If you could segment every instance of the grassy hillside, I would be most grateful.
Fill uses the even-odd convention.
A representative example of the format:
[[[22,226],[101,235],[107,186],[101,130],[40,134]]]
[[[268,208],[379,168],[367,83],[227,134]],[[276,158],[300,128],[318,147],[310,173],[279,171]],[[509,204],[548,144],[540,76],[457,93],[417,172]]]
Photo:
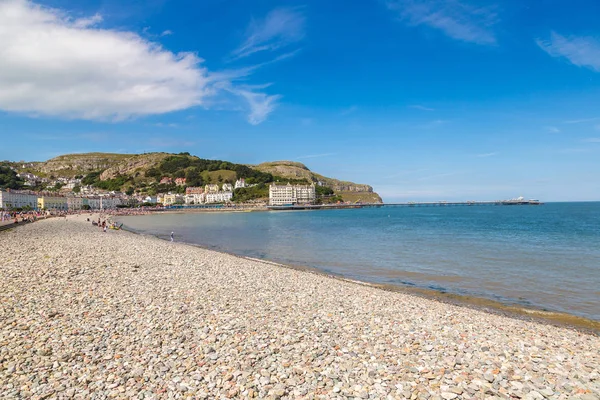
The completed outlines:
[[[210,183],[233,183],[240,178],[244,178],[247,184],[266,184],[273,182],[306,184],[314,182],[331,189],[329,196],[337,201],[341,197],[345,201],[376,201],[380,199],[370,186],[352,183],[322,176],[311,171],[302,163],[287,161],[268,162],[255,166],[242,165],[220,160],[207,160],[185,153],[173,154],[163,153],[129,154],[101,153],[88,153],[84,154],[70,154],[59,156],[45,162],[33,163],[20,170],[52,179],[63,178],[83,177],[82,185],[90,185],[103,190],[154,195],[166,191],[183,193],[186,187],[173,184],[160,184],[161,178],[186,178],[186,186],[200,186]],[[239,192],[235,198],[247,200],[254,198],[263,198],[268,192],[267,186],[262,185],[256,189]]]

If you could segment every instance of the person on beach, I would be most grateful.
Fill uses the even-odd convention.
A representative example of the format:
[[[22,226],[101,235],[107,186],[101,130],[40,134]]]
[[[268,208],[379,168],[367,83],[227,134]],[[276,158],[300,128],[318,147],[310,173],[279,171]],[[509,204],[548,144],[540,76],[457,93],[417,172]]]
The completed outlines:
[[[170,237],[170,241],[173,242],[174,240],[174,232],[171,232]]]

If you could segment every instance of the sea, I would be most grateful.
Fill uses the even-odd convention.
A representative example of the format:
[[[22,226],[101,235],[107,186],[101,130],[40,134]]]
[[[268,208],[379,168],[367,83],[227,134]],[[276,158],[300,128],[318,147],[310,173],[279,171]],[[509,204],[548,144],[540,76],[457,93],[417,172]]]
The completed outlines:
[[[300,211],[175,213],[119,217],[126,227],[139,233],[155,235],[167,239],[172,231],[176,240],[242,256],[268,260],[284,264],[307,267],[349,279],[407,289],[420,289],[441,293],[489,300],[504,305],[573,315],[600,322],[600,202],[568,203],[548,203],[537,206],[422,206]]]

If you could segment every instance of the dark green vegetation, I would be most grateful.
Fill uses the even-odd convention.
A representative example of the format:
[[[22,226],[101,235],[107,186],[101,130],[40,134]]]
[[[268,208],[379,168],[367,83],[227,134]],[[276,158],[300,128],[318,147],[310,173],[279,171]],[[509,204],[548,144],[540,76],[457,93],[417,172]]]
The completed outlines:
[[[261,183],[256,186],[244,188],[239,188],[234,190],[233,201],[241,203],[256,199],[267,198],[269,197],[269,190],[268,185],[264,183]]]
[[[8,166],[0,166],[0,188],[5,189],[21,189],[24,183],[18,176],[17,178],[17,173]]]

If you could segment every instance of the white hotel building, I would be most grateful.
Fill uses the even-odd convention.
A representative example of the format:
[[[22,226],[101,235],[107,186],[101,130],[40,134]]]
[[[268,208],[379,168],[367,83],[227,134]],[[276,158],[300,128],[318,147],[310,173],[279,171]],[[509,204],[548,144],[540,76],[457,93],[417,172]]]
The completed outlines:
[[[314,183],[310,185],[292,185],[289,183],[286,185],[281,185],[271,184],[269,187],[269,205],[276,206],[302,204],[309,204],[314,202],[316,198],[316,192]]]
[[[6,210],[18,208],[23,208],[28,206],[32,209],[38,209],[38,195],[33,194],[16,192],[8,190],[6,191],[0,190],[0,208]]]

